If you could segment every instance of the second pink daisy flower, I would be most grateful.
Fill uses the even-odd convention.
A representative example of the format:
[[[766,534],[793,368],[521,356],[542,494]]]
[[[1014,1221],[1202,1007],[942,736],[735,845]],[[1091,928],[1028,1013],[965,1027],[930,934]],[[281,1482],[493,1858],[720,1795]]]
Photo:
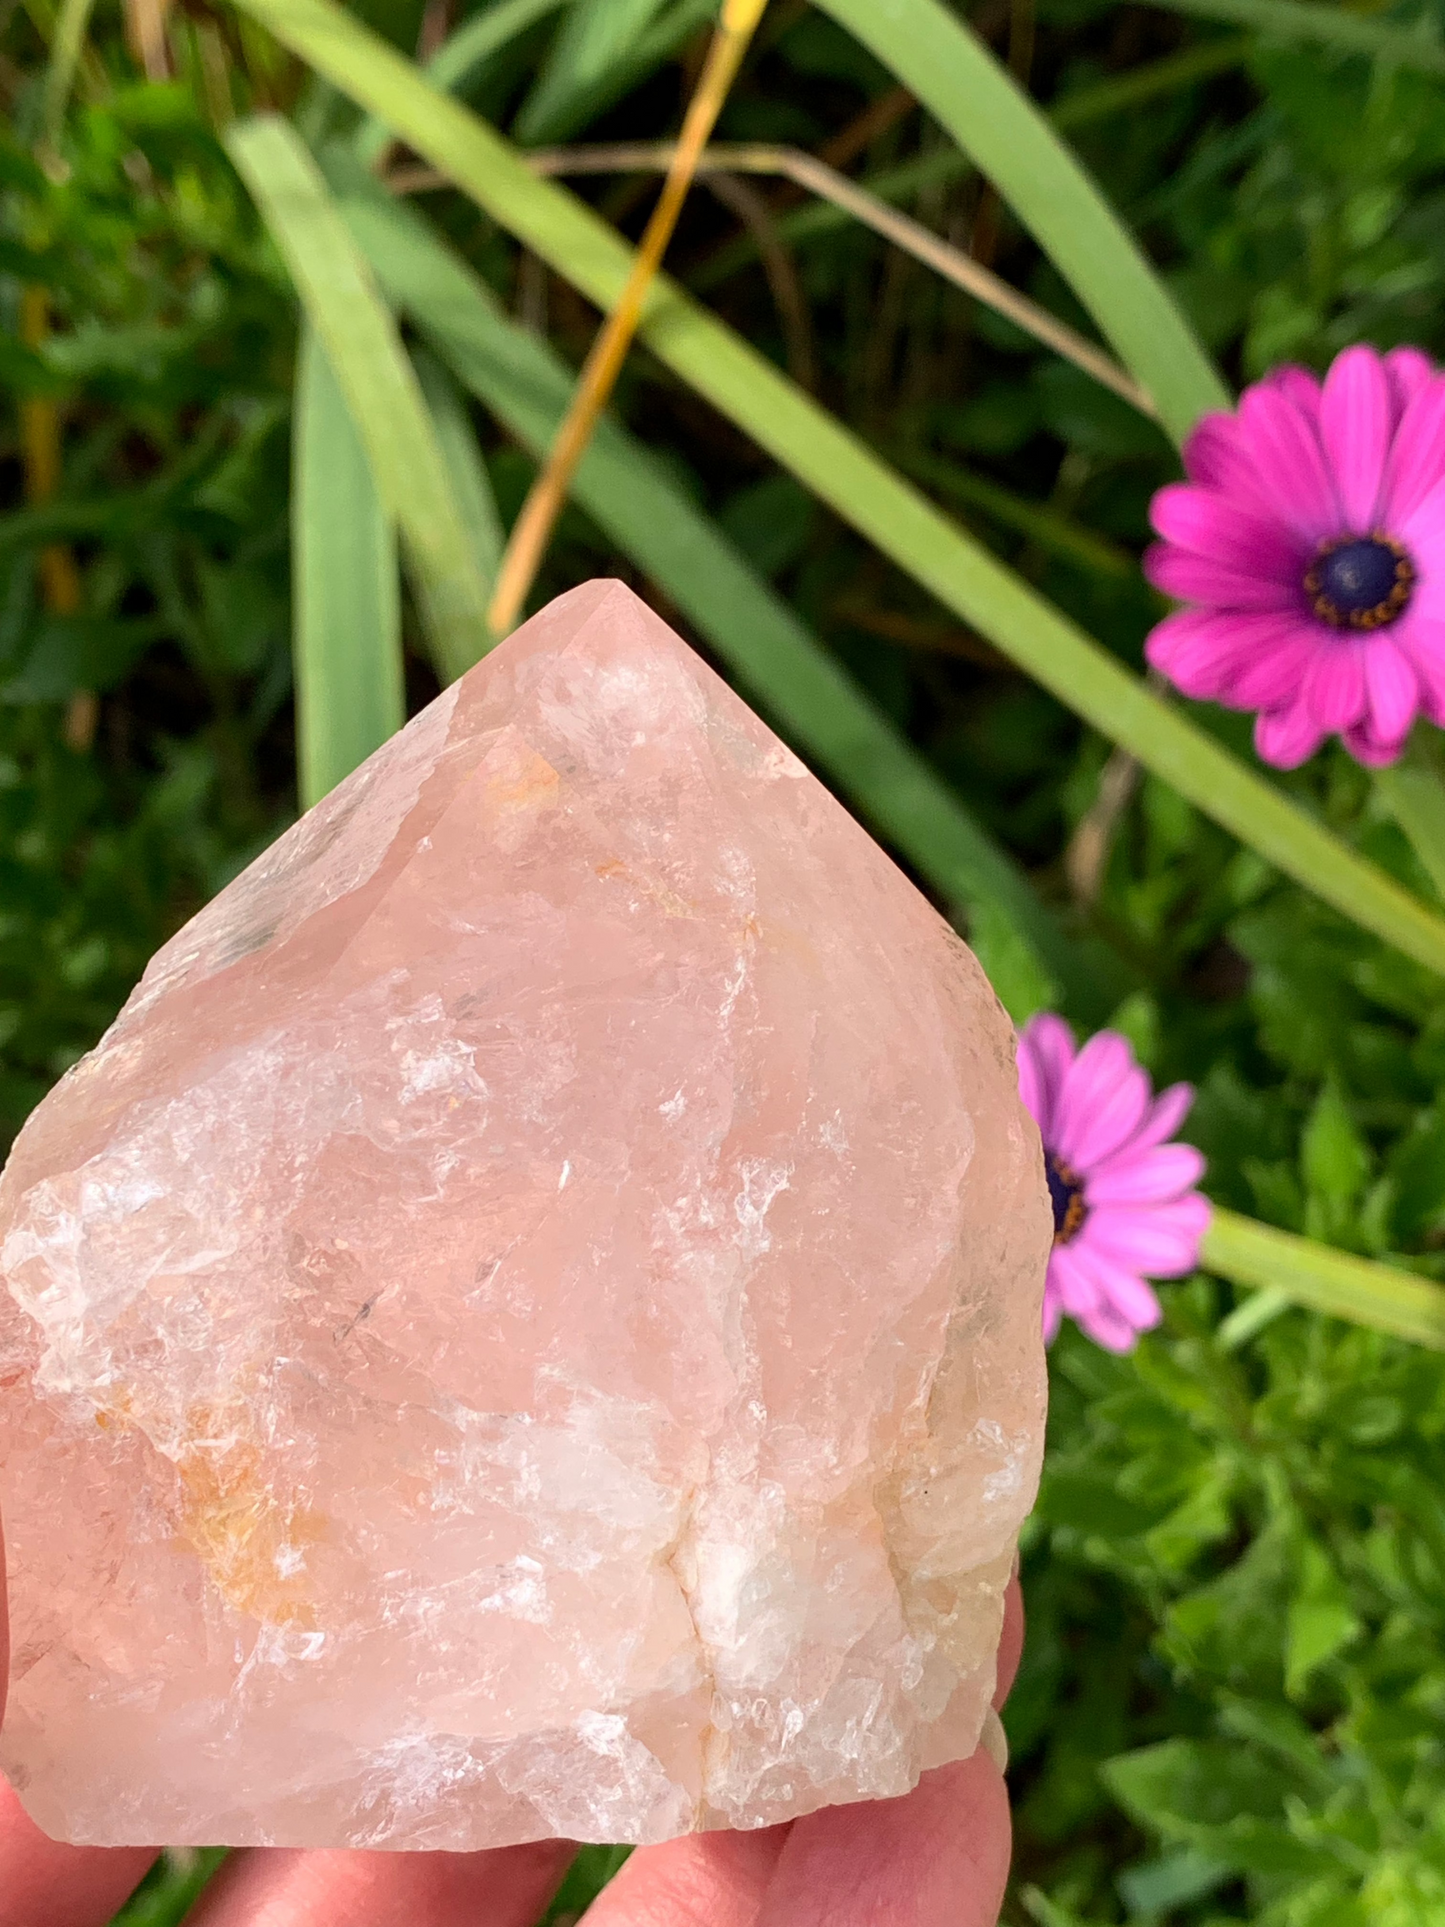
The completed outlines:
[[[1189,481],[1159,490],[1150,513],[1161,540],[1145,557],[1148,577],[1162,591],[1191,606],[1165,619],[1148,639],[1147,659],[1187,694],[1259,712],[1254,739],[1260,756],[1278,767],[1293,768],[1312,756],[1327,735],[1337,732],[1360,762],[1379,766],[1396,760],[1418,712],[1445,725],[1445,380],[1421,351],[1402,347],[1384,355],[1358,345],[1338,355],[1323,383],[1302,368],[1283,368],[1246,391],[1236,414],[1206,416],[1183,451]]]
[[[1211,1213],[1207,1199],[1194,1188],[1204,1169],[1203,1156],[1191,1145],[1170,1141],[1193,1100],[1192,1086],[1178,1084],[1157,1096],[1124,1036],[1103,1030],[1078,1049],[1068,1023],[1054,1014],[1038,1014],[1019,1034],[1018,1065],[1021,1098],[1040,1128],[1055,1231],[1044,1296],[1044,1334],[1051,1342],[1064,1315],[1070,1315],[1095,1342],[1113,1351],[1126,1351],[1163,1315],[1147,1278],[1182,1276],[1194,1268]]]

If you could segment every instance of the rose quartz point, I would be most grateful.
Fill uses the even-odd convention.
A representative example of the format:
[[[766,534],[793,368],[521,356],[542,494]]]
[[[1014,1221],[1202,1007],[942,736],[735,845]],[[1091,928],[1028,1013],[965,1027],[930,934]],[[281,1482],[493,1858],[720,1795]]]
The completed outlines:
[[[476,1849],[548,1836],[650,1843],[696,1828],[765,1826],[830,1804],[904,1793],[924,1769],[973,1752],[993,1687],[1003,1590],[1039,1471],[1045,1392],[1039,1309],[1051,1229],[1037,1134],[1018,1099],[1011,1028],[972,955],[879,848],[743,703],[628,589],[595,582],[555,601],[342,783],[159,952],[115,1025],[30,1118],[0,1183],[0,1469],[14,1626],[11,1693],[0,1762],[41,1827],[70,1841]]]

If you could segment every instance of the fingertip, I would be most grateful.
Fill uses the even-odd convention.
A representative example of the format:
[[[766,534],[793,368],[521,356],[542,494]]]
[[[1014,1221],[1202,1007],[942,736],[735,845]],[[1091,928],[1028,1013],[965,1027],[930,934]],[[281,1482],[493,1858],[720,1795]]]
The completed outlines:
[[[1011,1854],[1011,1828],[1007,1793],[1001,1773],[982,1749],[970,1759],[925,1774],[913,1792],[899,1799],[827,1809],[794,1823],[759,1918],[758,1927],[995,1927],[1006,1887]]]
[[[0,1776],[0,1927],[92,1927],[109,1919],[135,1889],[156,1856],[156,1849],[113,1849],[73,1847],[52,1840],[34,1824],[6,1780]]]
[[[0,1725],[3,1725],[8,1695],[9,1655],[8,1596],[6,1574],[6,1559],[2,1520],[0,1520]]]
[[[1004,1616],[996,1665],[996,1686],[993,1698],[994,1709],[1001,1710],[1012,1688],[1021,1658],[1026,1632],[1025,1611],[1017,1566],[1005,1592]]]
[[[755,1927],[762,1902],[790,1829],[782,1825],[758,1831],[694,1834],[636,1851],[586,1915],[588,1927]]]

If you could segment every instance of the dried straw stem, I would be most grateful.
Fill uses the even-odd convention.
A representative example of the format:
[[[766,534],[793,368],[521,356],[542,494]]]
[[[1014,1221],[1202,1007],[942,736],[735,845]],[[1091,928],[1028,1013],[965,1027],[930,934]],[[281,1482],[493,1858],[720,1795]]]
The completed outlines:
[[[701,155],[766,4],[766,0],[727,0],[668,167],[665,182],[620,300],[604,324],[583,369],[574,397],[544,466],[510,535],[488,616],[494,634],[501,638],[515,626],[539,567],[572,478],[619,375],[639,323],[645,299],[673,233]]]

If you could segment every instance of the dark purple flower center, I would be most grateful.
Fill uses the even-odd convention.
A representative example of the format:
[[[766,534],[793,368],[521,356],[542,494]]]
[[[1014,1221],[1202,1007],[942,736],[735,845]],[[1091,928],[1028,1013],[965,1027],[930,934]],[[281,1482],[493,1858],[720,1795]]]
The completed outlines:
[[[1346,535],[1322,543],[1305,576],[1304,586],[1315,615],[1333,627],[1372,630],[1394,622],[1409,602],[1415,578],[1413,563],[1403,545],[1378,529],[1367,536]]]
[[[1086,1215],[1082,1183],[1074,1171],[1051,1152],[1045,1152],[1045,1165],[1054,1223],[1054,1243],[1060,1244],[1069,1242],[1082,1226]]]

